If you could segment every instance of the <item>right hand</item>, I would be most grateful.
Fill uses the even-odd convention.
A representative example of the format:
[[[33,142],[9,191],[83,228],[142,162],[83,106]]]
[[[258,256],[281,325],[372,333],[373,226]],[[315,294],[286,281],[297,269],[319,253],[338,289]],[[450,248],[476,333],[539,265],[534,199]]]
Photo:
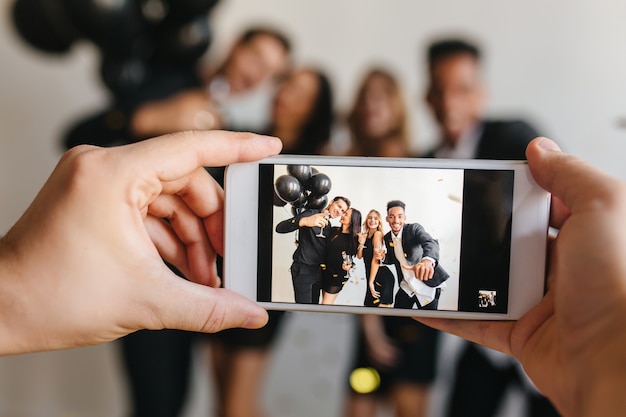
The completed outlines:
[[[626,184],[608,175],[577,158],[565,154],[552,142],[542,137],[532,141],[527,150],[529,167],[537,183],[552,194],[551,225],[561,230],[551,246],[549,256],[548,282],[549,290],[540,303],[516,322],[496,321],[474,321],[420,318],[423,323],[485,345],[517,357],[535,384],[553,403],[563,415],[607,416],[622,415],[626,407],[626,397],[623,392],[626,381],[626,329],[623,323],[626,312]]]
[[[298,225],[305,227],[311,227],[309,228],[315,227],[322,228],[326,227],[329,223],[325,213],[314,214],[306,217],[301,218]]]

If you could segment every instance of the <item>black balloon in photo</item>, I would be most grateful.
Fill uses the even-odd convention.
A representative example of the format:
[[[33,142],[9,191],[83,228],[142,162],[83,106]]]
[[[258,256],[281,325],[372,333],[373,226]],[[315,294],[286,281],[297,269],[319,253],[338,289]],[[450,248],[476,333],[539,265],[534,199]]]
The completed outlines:
[[[290,175],[282,175],[275,179],[274,187],[277,194],[282,200],[288,203],[292,203],[296,201],[300,198],[301,193],[304,191],[299,181],[294,177]]]
[[[301,193],[297,200],[291,203],[294,207],[301,208],[305,207],[306,204],[308,200],[308,197],[306,193],[305,192],[301,192]]]
[[[306,183],[306,188],[310,191],[312,195],[317,196],[322,196],[328,193],[332,187],[332,183],[330,179],[327,175],[322,173],[314,174]]]
[[[308,199],[308,201],[307,208],[312,209],[322,209],[326,207],[328,203],[328,199],[327,195],[320,196],[316,196],[310,195]]]
[[[302,184],[306,184],[306,182],[310,179],[312,175],[311,168],[309,165],[287,165],[287,172],[291,175],[298,179]]]
[[[277,207],[282,207],[286,205],[287,203],[287,202],[281,199],[276,192],[275,188],[274,190],[273,197],[273,205]]]

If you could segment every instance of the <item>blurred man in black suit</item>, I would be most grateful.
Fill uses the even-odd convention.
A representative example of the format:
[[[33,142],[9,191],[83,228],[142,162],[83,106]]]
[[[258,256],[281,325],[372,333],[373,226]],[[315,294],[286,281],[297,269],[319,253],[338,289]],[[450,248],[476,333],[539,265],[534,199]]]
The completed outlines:
[[[519,120],[497,121],[485,119],[486,90],[482,75],[480,50],[474,45],[460,39],[449,39],[432,43],[428,50],[429,82],[426,99],[440,128],[441,135],[438,145],[425,156],[444,158],[525,160],[525,148],[533,138],[540,134],[526,122]],[[512,383],[519,384],[527,392],[529,416],[558,416],[549,402],[533,388],[516,360],[501,353],[464,341],[456,362],[455,379],[449,404],[447,417],[494,416],[501,404],[507,389]],[[472,258],[481,259],[481,253],[466,254]]]

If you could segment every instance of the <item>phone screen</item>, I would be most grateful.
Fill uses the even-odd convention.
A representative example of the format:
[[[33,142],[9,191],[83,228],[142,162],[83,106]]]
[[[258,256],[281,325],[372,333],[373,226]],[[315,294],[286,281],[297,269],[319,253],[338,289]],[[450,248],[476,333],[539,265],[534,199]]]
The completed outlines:
[[[261,163],[259,167],[259,196],[257,301],[278,303],[331,303],[335,305],[380,308],[419,308],[466,312],[507,313],[508,305],[515,170],[503,169],[411,168],[322,165],[309,166]],[[303,218],[316,215],[329,222],[329,227],[298,226]],[[420,263],[432,267],[432,279],[417,279],[416,265]],[[343,210],[341,202],[332,207],[335,197],[349,205],[350,210]],[[374,245],[376,232],[383,244]]]

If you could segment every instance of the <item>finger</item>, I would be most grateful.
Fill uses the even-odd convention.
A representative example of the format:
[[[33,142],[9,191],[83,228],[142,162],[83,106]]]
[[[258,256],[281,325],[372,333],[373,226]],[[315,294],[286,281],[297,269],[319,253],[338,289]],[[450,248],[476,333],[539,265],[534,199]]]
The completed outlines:
[[[244,297],[224,289],[211,288],[181,279],[170,280],[171,285],[161,287],[155,297],[156,302],[153,307],[160,318],[157,328],[168,328],[202,332],[216,332],[227,328],[240,327],[253,329],[261,327],[268,322],[267,312],[251,301]]]
[[[244,162],[256,160],[277,154],[282,146],[280,140],[276,138],[240,132],[212,131],[187,131],[167,135],[125,146],[118,153],[118,157],[129,161],[128,166],[135,166],[138,172],[149,172],[154,174],[162,181],[171,181],[182,177],[203,166],[224,166],[236,162]]]
[[[171,229],[184,248],[184,253],[189,272],[188,278],[195,282],[213,286],[219,285],[215,264],[216,252],[209,241],[208,235],[203,222],[185,203],[181,198],[169,195],[159,195],[149,207],[148,213],[156,217],[168,219]],[[180,262],[180,252],[176,261]]]
[[[580,159],[563,153],[555,143],[546,138],[537,138],[530,143],[526,152],[530,169],[534,178],[541,187],[558,197],[568,209],[572,212],[589,208],[598,209],[598,196],[605,198],[613,197],[618,198],[620,194],[616,190],[623,187],[620,182]]]
[[[186,277],[190,276],[191,274],[187,260],[187,256],[185,247],[168,224],[161,219],[153,216],[148,216],[144,221],[145,226],[147,231],[159,254],[164,260],[173,265]]]
[[[456,335],[473,342],[478,343],[507,354],[512,354],[510,343],[510,336],[513,328],[514,322],[504,321],[489,321],[448,319],[419,317],[414,319],[419,322],[433,328]]]
[[[550,216],[550,226],[556,228],[561,228],[561,227],[565,221],[571,214],[567,207],[563,204],[559,198],[553,195],[551,199]]]

